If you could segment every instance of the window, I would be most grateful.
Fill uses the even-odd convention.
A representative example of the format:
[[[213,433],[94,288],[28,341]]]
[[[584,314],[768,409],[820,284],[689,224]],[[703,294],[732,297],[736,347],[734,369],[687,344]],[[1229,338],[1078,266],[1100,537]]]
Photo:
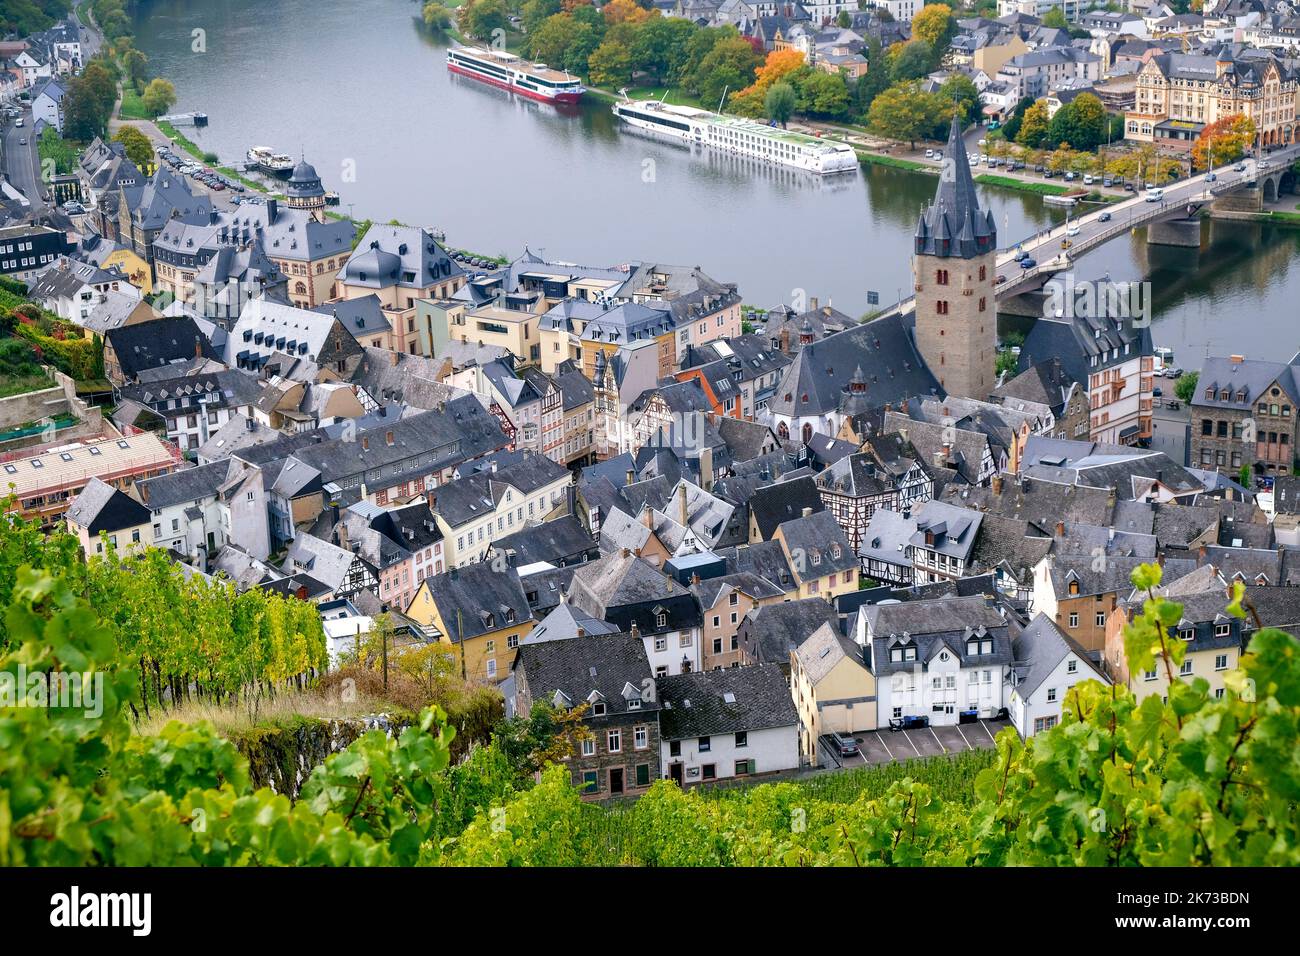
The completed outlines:
[[[633,698],[627,701],[627,706],[628,710],[636,710],[641,708],[641,702],[640,698]]]
[[[1057,699],[1057,692],[1056,688],[1048,688],[1046,698],[1047,702],[1055,702]]]
[[[1072,612],[1069,616],[1069,628],[1077,628],[1079,621],[1078,612]]]
[[[747,747],[747,732],[737,732],[735,735],[735,748],[742,748]]]
[[[609,753],[617,753],[621,752],[621,730],[617,729],[612,729],[607,732],[607,745]]]
[[[1229,636],[1231,628],[1230,624],[1226,623],[1223,623],[1215,625],[1215,637],[1225,637]]]
[[[711,737],[700,737],[698,741],[698,748],[699,752],[711,752]]]
[[[1105,624],[1105,613],[1099,610],[1095,615],[1095,623],[1097,627],[1103,627]]]
[[[650,768],[648,764],[638,764],[635,769],[635,776],[636,786],[641,787],[648,787],[650,784]]]
[[[488,659],[486,663],[486,676],[493,679],[497,673],[497,664],[495,659]]]
[[[582,756],[587,757],[594,756],[596,752],[596,744],[594,738],[584,738],[582,741]]]
[[[663,630],[667,625],[667,614],[662,612],[656,615],[656,627]]]
[[[1067,673],[1072,674],[1077,673],[1077,661],[1073,660],[1067,661]]]
[[[714,764],[705,764],[702,768],[702,776],[704,780],[716,780],[716,768]]]
[[[602,701],[593,702],[592,711],[592,716],[604,716],[607,712],[607,705]]]
[[[1144,672],[1143,677],[1144,681],[1153,681],[1156,679],[1157,675],[1156,671],[1153,669]]]
[[[1179,633],[1179,637],[1185,642],[1189,642],[1193,640],[1195,636],[1194,628],[1182,628]]]
[[[744,776],[754,773],[754,761],[748,760],[739,760],[735,762],[735,776]]]
[[[655,641],[655,651],[665,651],[667,646],[667,641],[666,637],[661,635],[662,636],[656,636]]]
[[[598,775],[597,771],[583,771],[583,791],[589,793],[596,792],[599,788]]]
[[[1228,666],[1228,654],[1222,654],[1220,655],[1216,655],[1215,662],[1215,671],[1221,671],[1226,670]]]
[[[669,744],[669,754],[673,757],[679,757],[681,754],[681,741],[671,741]]]
[[[634,748],[638,750],[645,749],[648,745],[648,728],[643,725],[634,727]]]
[[[1180,676],[1189,676],[1193,674],[1193,661],[1189,658],[1185,658],[1180,667]]]
[[[1051,716],[1036,718],[1034,722],[1034,734],[1040,733],[1050,729],[1055,726],[1058,721],[1056,715]]]

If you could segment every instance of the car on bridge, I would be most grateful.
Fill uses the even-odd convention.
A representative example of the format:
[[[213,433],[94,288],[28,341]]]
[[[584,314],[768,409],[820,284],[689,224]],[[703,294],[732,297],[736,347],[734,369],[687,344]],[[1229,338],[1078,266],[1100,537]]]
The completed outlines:
[[[1205,175],[1204,180],[1211,183],[1217,181],[1217,176],[1214,172],[1210,172]]]
[[[1098,218],[1098,222],[1102,223],[1111,221],[1113,215],[1109,212],[1102,212]]]
[[[1243,162],[1239,162],[1232,168],[1238,172],[1244,172],[1246,169],[1246,164]]]
[[[1032,258],[1027,256],[1018,261],[1020,266],[1023,270],[1027,270],[1037,266],[1037,262]]]

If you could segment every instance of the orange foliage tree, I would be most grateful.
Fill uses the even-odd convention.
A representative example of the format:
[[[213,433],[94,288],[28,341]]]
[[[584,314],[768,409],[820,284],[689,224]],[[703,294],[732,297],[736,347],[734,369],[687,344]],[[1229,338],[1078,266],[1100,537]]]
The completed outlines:
[[[638,24],[649,18],[650,12],[646,9],[641,7],[633,0],[609,0],[602,9],[607,24],[612,25],[623,23]]]
[[[1253,144],[1256,134],[1256,125],[1250,117],[1240,114],[1235,114],[1216,121],[1204,127],[1193,146],[1192,153],[1194,167],[1202,170],[1225,164],[1241,157]]]
[[[792,73],[804,66],[804,55],[794,48],[769,52],[763,65],[756,70],[754,83],[730,97],[728,103],[731,110],[746,116],[762,116],[767,91],[776,83],[786,78]]]

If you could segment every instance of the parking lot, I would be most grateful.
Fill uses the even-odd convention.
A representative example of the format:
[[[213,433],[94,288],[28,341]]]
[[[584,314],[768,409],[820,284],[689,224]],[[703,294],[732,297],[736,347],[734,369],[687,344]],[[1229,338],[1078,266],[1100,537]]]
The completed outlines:
[[[1006,720],[981,720],[974,723],[893,731],[887,729],[853,734],[860,752],[856,755],[839,758],[843,767],[854,767],[927,757],[969,750],[993,748],[996,734],[1010,723]],[[825,736],[821,739],[823,754],[833,752],[829,738]]]

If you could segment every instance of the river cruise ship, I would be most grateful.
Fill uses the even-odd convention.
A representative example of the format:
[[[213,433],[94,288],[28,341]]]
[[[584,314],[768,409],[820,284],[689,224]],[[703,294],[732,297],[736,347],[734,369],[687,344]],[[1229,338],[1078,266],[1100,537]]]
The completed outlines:
[[[838,173],[858,169],[858,158],[850,146],[737,117],[726,116],[695,108],[665,104],[661,102],[624,99],[613,105],[613,113],[630,126],[722,151],[820,174]]]
[[[505,51],[457,45],[447,52],[447,65],[449,70],[542,102],[571,104],[578,102],[585,90],[580,81],[566,72],[554,70],[542,63],[531,63]]]

